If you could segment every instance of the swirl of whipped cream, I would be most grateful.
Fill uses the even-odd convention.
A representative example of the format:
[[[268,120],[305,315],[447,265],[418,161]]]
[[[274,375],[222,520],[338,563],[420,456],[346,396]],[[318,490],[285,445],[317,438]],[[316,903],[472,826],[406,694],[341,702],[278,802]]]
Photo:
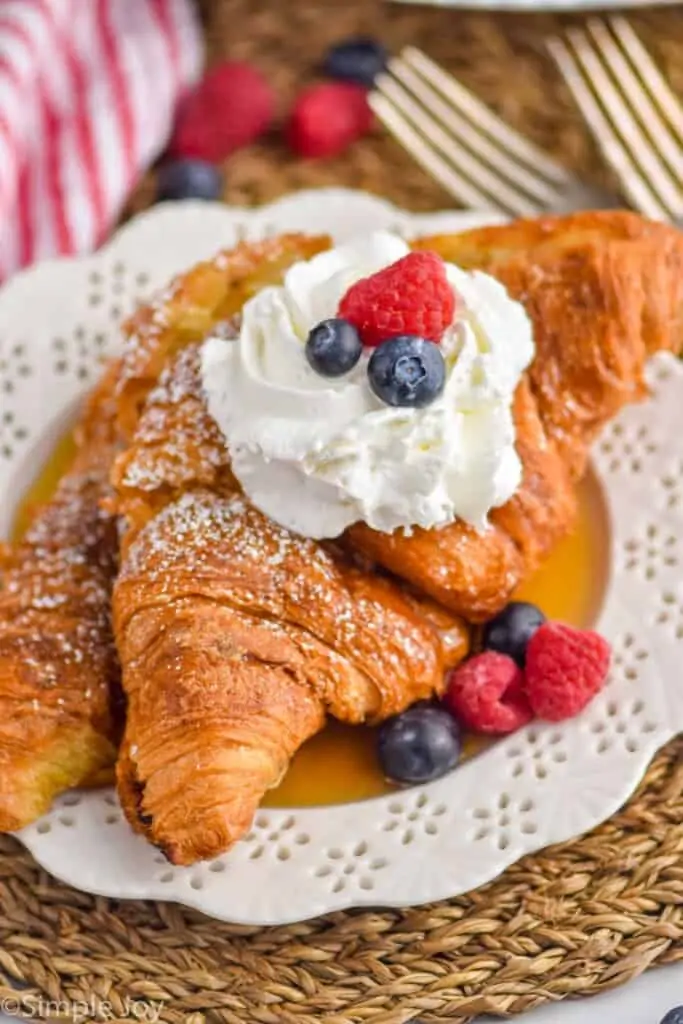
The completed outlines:
[[[516,451],[512,404],[515,389],[534,352],[531,324],[522,306],[510,298],[501,284],[481,272],[469,273],[446,263],[447,278],[456,293],[455,319],[440,342],[447,373],[444,391],[432,404],[420,409],[387,407],[372,393],[367,376],[368,351],[344,378],[324,378],[309,367],[304,348],[309,330],[321,320],[335,316],[341,298],[353,283],[391,264],[410,252],[403,239],[380,231],[295,265],[287,273],[282,287],[266,287],[245,304],[239,339],[208,338],[202,349],[202,377],[209,410],[223,432],[231,457],[233,470],[250,500],[274,521],[306,537],[333,538],[354,522],[363,521],[379,531],[442,527],[459,517],[481,530],[491,509],[505,503],[520,485],[521,467]]]

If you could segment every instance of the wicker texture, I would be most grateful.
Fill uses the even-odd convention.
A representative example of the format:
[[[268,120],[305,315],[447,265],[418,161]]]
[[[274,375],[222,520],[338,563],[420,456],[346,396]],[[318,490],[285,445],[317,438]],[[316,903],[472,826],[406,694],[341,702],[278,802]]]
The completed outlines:
[[[346,912],[298,925],[260,930],[224,925],[172,905],[112,901],[79,893],[51,880],[12,839],[0,839],[0,994],[30,999],[39,992],[54,1000],[107,999],[123,1017],[126,999],[163,1000],[162,1020],[192,1024],[217,1021],[242,1024],[397,1024],[411,1020],[464,1022],[481,1013],[513,1014],[547,1001],[597,992],[624,983],[654,964],[683,959],[683,740],[658,755],[638,793],[620,814],[586,837],[523,860],[490,886],[450,902],[406,911]],[[330,41],[361,31],[382,36],[393,48],[413,41],[449,67],[514,124],[584,175],[606,182],[588,136],[542,47],[543,36],[568,20],[544,16],[478,15],[389,5],[370,0],[205,0],[203,6],[212,57],[229,56],[255,60],[275,82],[283,113],[297,87],[314,76],[316,62]],[[365,188],[414,210],[441,208],[450,201],[391,141],[378,132],[339,159],[323,163],[294,161],[274,138],[236,155],[226,168],[226,200],[255,203],[304,186],[336,184]],[[633,20],[678,87],[683,88],[683,63],[675,58],[683,39],[683,13],[675,8],[640,15]],[[131,210],[149,203],[154,185],[149,178],[135,195]]]
[[[652,965],[683,957],[683,741],[677,742],[656,759],[641,790],[624,811],[586,837],[522,861],[489,886],[450,902],[405,911],[345,912],[297,925],[259,930],[220,924],[173,905],[113,901],[84,895],[53,882],[11,839],[0,840],[0,968],[8,978],[45,992],[53,999],[84,1000],[95,994],[117,1006],[127,998],[164,1000],[163,1021],[245,1024],[401,1024],[413,1018],[462,1024],[478,1013],[520,1013],[546,1001],[591,993],[624,983]]]

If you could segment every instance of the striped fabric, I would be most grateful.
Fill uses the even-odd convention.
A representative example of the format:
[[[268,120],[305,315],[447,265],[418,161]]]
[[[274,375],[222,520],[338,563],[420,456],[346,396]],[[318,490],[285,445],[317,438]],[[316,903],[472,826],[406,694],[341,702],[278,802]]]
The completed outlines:
[[[46,257],[86,251],[98,245],[107,234],[138,177],[166,144],[179,94],[200,74],[202,58],[201,39],[192,0],[0,0],[0,281],[22,266]]]

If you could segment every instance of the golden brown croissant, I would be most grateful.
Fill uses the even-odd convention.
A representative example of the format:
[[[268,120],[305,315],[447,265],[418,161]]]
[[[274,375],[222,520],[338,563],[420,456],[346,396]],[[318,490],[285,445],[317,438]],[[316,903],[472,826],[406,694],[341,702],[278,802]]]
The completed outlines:
[[[120,391],[120,418],[134,441],[113,474],[128,527],[122,576],[115,592],[115,625],[130,705],[118,786],[130,821],[181,863],[220,851],[241,835],[266,787],[275,783],[297,745],[319,727],[327,710],[345,717],[333,699],[354,692],[352,720],[381,717],[442,686],[446,644],[433,614],[395,584],[353,566],[336,550],[292,537],[265,519],[236,494],[228,457],[200,397],[197,348],[187,347],[169,368],[167,359],[239,308],[239,295],[253,292],[248,276],[218,288],[221,263],[194,271],[189,292],[182,280],[173,287],[172,299],[138,315],[128,349],[128,375]],[[347,551],[359,552],[450,609],[477,621],[496,612],[575,521],[574,483],[584,470],[589,446],[602,425],[626,403],[644,395],[643,370],[647,355],[659,348],[677,349],[680,343],[683,240],[677,231],[625,213],[552,218],[418,242],[465,267],[484,267],[502,280],[525,305],[534,322],[538,356],[515,396],[514,412],[524,480],[512,500],[492,514],[490,527],[480,534],[458,522],[441,530],[385,535],[358,524],[342,539]],[[357,610],[349,579],[360,581],[372,594],[372,614],[363,613],[394,651],[388,668],[383,649],[367,655],[363,640],[341,646],[339,609],[354,620]],[[267,275],[269,282],[306,250],[306,241],[295,237],[283,243],[277,257]],[[196,312],[205,272],[213,283],[214,298],[201,315]],[[161,386],[149,393],[161,365],[167,365]],[[315,596],[310,588],[320,571],[326,583]],[[409,648],[393,649],[398,635],[411,637]],[[409,664],[414,657],[431,668],[425,674]],[[185,330],[189,310],[201,327]],[[660,297],[653,297],[646,286],[650,274]],[[284,698],[269,696],[277,678]],[[458,619],[445,624],[458,637]],[[390,682],[392,699],[382,689]]]
[[[523,465],[523,482],[510,503],[492,512],[489,530],[480,534],[460,521],[438,531],[381,534],[360,523],[347,532],[349,545],[468,619],[483,620],[504,606],[517,586],[531,575],[562,536],[571,530],[576,516],[574,485],[584,471],[590,446],[604,424],[627,403],[645,396],[643,373],[647,356],[660,349],[679,350],[683,328],[683,236],[679,231],[626,212],[594,212],[524,221],[416,241],[415,247],[431,249],[466,269],[483,269],[497,277],[526,308],[534,324],[537,356],[514,401],[518,449]],[[134,428],[139,405],[168,354],[238,309],[241,300],[256,289],[229,268],[258,266],[259,257],[264,261],[258,280],[274,282],[290,262],[310,256],[328,244],[324,239],[289,236],[262,244],[261,248],[241,246],[234,257],[223,253],[214,264],[203,264],[173,286],[171,300],[140,312],[132,325],[121,397],[121,417],[129,432]],[[205,273],[222,298],[198,313]],[[230,298],[215,283],[221,273]],[[201,324],[201,331],[187,332],[187,322]]]
[[[311,237],[300,234],[288,234],[257,243],[244,243],[218,254],[213,260],[201,263],[174,280],[158,301],[140,308],[126,326],[128,338],[119,375],[118,392],[119,401],[118,424],[124,436],[131,438],[148,391],[156,384],[168,358],[187,344],[198,341],[239,312],[247,299],[269,284],[279,283],[287,269],[296,262],[309,259],[330,245],[326,237]]]
[[[150,383],[157,378],[168,351],[194,337],[202,337],[208,325],[230,316],[250,294],[291,262],[311,257],[325,242],[287,237],[270,243],[238,248],[205,270],[199,267],[180,281],[176,298],[171,291],[166,296],[171,307],[177,298],[181,308],[171,339],[158,319],[150,323],[148,306],[132,324],[144,326],[142,344],[129,347],[124,365],[112,366],[87,407],[80,429],[79,453],[52,502],[39,511],[23,542],[14,548],[2,544],[0,559],[0,697],[0,831],[17,829],[44,812],[56,794],[71,786],[105,778],[114,760],[118,730],[112,717],[109,692],[115,700],[118,671],[110,627],[110,594],[118,547],[113,517],[99,508],[109,489],[109,473],[116,444],[115,411],[126,423],[126,410],[130,419]],[[48,676],[57,673],[60,686],[48,686]],[[114,409],[114,387],[120,391],[118,411]]]
[[[417,528],[409,536],[398,530],[390,535],[374,531],[361,522],[350,528],[346,539],[353,548],[410,582],[450,609],[471,621],[489,618],[504,606],[517,586],[531,575],[575,522],[577,505],[573,479],[554,442],[546,435],[528,380],[523,380],[515,393],[514,408],[516,446],[523,468],[522,483],[511,500],[491,513],[488,529],[481,533],[459,520],[439,530],[428,531]]]
[[[512,296],[522,302],[533,322],[537,354],[528,376],[544,430],[554,441],[575,480],[584,470],[590,447],[604,425],[627,404],[645,397],[644,368],[647,357],[658,351],[678,351],[683,341],[683,235],[679,230],[626,212],[593,212],[561,217],[546,217],[474,230],[458,235],[421,239],[418,246],[437,250],[443,257],[469,269],[482,269],[500,279]]]
[[[120,798],[129,820],[176,863],[187,863],[221,853],[246,831],[266,790],[277,784],[300,743],[321,728],[328,713],[346,722],[378,721],[443,688],[446,670],[466,654],[467,632],[460,620],[400,591],[394,583],[354,566],[338,552],[286,532],[250,506],[235,490],[224,445],[202,403],[197,345],[181,352],[147,400],[132,447],[118,460],[114,474],[128,526],[124,541],[122,570],[114,592],[114,621],[128,702],[126,731],[117,770]]]
[[[116,754],[117,725],[113,706],[119,676],[110,620],[111,587],[116,568],[118,549],[115,522],[100,509],[100,499],[109,489],[108,477],[115,446],[113,389],[115,370],[111,369],[89,401],[78,429],[76,457],[50,502],[36,512],[22,540],[6,549],[0,576],[0,832],[19,829],[46,811],[59,791],[93,780],[103,769],[112,765]]]
[[[509,503],[491,514],[491,528],[480,535],[459,521],[438,531],[383,535],[359,523],[348,534],[355,547],[467,618],[481,621],[497,612],[575,522],[574,484],[584,473],[590,447],[603,426],[626,404],[645,397],[644,370],[647,357],[659,350],[678,351],[683,343],[683,233],[624,211],[543,218],[420,240],[415,246],[438,252],[443,258],[468,269],[482,269],[499,279],[513,296],[523,303],[534,325],[536,357],[516,397],[515,412],[518,451],[523,465],[523,484]]]

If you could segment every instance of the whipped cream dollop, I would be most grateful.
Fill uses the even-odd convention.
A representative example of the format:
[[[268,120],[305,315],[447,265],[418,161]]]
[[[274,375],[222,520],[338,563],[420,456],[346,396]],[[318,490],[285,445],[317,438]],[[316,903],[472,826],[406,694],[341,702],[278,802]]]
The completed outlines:
[[[340,300],[351,285],[404,257],[410,249],[400,237],[379,231],[290,267],[282,286],[265,288],[244,305],[239,339],[209,338],[202,348],[202,377],[209,410],[225,437],[236,476],[250,500],[274,521],[306,537],[331,539],[359,520],[382,532],[416,527],[439,528],[459,518],[482,530],[491,509],[505,503],[520,485],[521,465],[516,451],[512,406],[514,391],[534,352],[532,326],[522,306],[511,299],[498,281],[480,272],[469,273],[446,263],[446,277],[456,294],[454,321],[439,342],[446,366],[446,384],[440,396],[424,409],[387,407],[370,389],[367,374],[368,349],[351,372],[340,378],[322,377],[311,368],[304,353],[308,333],[319,321],[336,315]]]

